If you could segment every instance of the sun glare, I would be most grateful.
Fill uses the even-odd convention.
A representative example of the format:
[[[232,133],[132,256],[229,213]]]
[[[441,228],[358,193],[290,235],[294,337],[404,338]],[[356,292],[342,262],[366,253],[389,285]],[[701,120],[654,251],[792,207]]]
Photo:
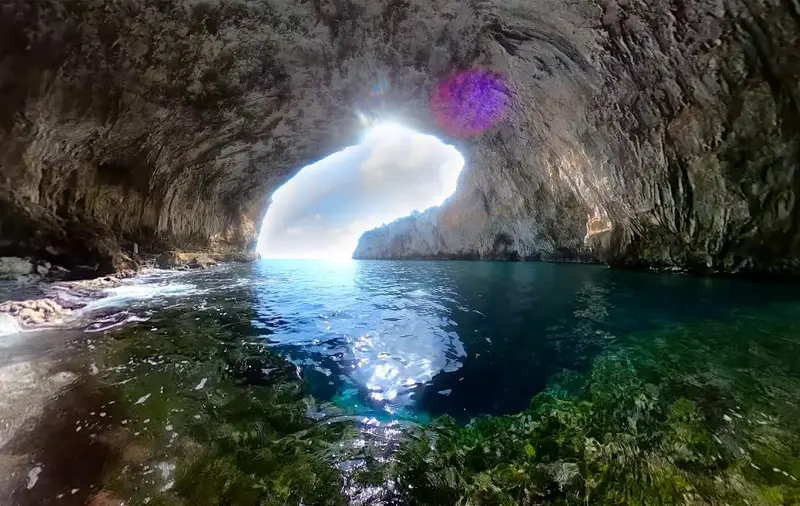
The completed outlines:
[[[362,142],[338,152],[304,168],[293,178],[273,193],[270,206],[264,219],[257,250],[265,258],[329,259],[350,259],[363,232],[418,211],[442,204],[455,190],[465,160],[454,147],[443,143],[436,137],[420,133],[395,123],[388,122],[375,124],[365,132]]]

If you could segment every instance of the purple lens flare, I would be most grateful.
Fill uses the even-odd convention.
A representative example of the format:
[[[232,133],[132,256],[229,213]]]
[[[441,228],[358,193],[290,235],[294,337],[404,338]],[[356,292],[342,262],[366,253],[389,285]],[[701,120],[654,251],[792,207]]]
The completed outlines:
[[[430,107],[440,127],[449,134],[464,137],[480,135],[498,123],[502,118],[508,105],[509,91],[504,82],[502,75],[493,71],[482,69],[469,69],[452,74],[438,84],[430,100]]]

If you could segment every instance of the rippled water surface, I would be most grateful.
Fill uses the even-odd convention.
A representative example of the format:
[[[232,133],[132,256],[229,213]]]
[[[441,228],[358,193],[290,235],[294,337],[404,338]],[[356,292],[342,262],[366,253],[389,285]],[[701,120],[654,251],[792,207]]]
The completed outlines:
[[[247,338],[261,339],[301,368],[318,398],[335,401],[362,413],[408,416],[447,414],[463,420],[482,414],[514,413],[526,407],[532,395],[543,389],[550,375],[563,369],[585,369],[618,335],[706,318],[726,319],[735,311],[800,297],[797,287],[611,270],[601,266],[488,262],[428,262],[265,260],[254,265],[234,266],[208,272],[164,273],[142,279],[139,283],[112,290],[116,296],[96,303],[92,307],[121,306],[139,314],[166,308],[189,308],[230,318]],[[238,314],[227,311],[226,304],[233,300],[246,303]]]
[[[227,266],[205,271],[151,274],[110,291],[110,297],[89,304],[81,331],[68,339],[75,358],[63,365],[83,373],[80,388],[100,405],[77,411],[69,437],[99,439],[122,456],[106,461],[98,479],[112,496],[138,503],[187,504],[307,504],[380,503],[389,490],[401,504],[447,504],[451,494],[507,494],[508,504],[540,501],[558,503],[624,494],[618,503],[670,504],[680,498],[700,498],[691,504],[737,503],[743,496],[755,504],[773,493],[777,504],[790,504],[800,472],[800,443],[793,437],[800,381],[797,286],[612,270],[601,266],[494,262],[263,261],[250,265]],[[651,491],[658,479],[645,475],[646,491],[612,490],[589,484],[617,464],[637,461],[669,483],[688,483],[687,488]],[[61,485],[25,492],[31,505],[68,488],[69,477]],[[618,484],[643,472],[633,467],[610,480]],[[421,430],[437,432],[429,444],[413,445]],[[608,462],[592,472],[592,458]],[[329,484],[343,496],[331,500]],[[630,440],[609,440],[618,431]],[[468,422],[485,414],[490,422]],[[625,459],[612,452],[628,448]]]

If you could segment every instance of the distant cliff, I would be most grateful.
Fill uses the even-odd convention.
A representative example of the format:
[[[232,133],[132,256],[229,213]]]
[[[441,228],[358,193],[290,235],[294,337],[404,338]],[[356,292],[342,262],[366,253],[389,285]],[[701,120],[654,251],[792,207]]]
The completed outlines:
[[[445,228],[439,226],[439,208],[432,208],[421,214],[399,219],[391,223],[364,233],[360,239],[353,257],[359,259],[427,259],[446,260],[450,259],[487,260],[509,260],[598,261],[587,248],[580,247],[573,249],[564,248],[550,251],[534,250],[523,257],[515,246],[514,240],[510,235],[501,233],[493,237],[492,243],[478,244],[472,242],[473,237],[456,238],[450,235],[448,244],[440,231],[448,232]],[[454,239],[462,241],[459,246],[453,247]]]

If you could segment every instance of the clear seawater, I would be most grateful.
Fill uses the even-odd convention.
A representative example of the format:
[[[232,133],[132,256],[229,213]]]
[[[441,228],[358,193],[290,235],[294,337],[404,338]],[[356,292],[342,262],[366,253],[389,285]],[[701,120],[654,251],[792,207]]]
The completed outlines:
[[[589,402],[599,417],[602,396],[593,393],[611,356],[635,372],[608,388],[637,389],[673,407],[686,400],[715,449],[691,450],[725,461],[722,448],[732,448],[734,462],[753,452],[766,435],[744,431],[735,437],[724,432],[748,415],[764,417],[752,422],[755,429],[775,423],[782,432],[792,432],[798,407],[792,404],[800,378],[800,335],[800,290],[797,285],[616,270],[596,265],[486,262],[263,260],[251,265],[230,265],[203,271],[154,273],[111,291],[111,297],[90,304],[82,333],[71,338],[69,367],[88,370],[83,385],[87,396],[103,400],[107,414],[94,426],[97,438],[109,432],[146,455],[140,462],[109,461],[97,480],[116,497],[138,503],[186,504],[217,495],[218,504],[336,504],[336,500],[298,490],[309,486],[302,474],[268,479],[280,466],[312,466],[296,460],[306,438],[316,438],[309,459],[322,459],[335,475],[350,476],[341,483],[342,496],[351,503],[382,504],[382,492],[418,478],[412,472],[363,484],[351,472],[393,459],[407,432],[452,419],[449,430],[463,438],[484,438],[474,419],[512,422],[567,372],[588,379],[581,402]],[[779,451],[791,462],[769,464],[769,473],[757,486],[792,488],[799,469],[784,469],[799,458],[794,442]],[[560,461],[560,476],[579,468],[586,488],[586,441],[605,441],[587,428],[576,455],[547,457],[536,470]],[[716,504],[710,492],[692,481],[695,472],[713,481],[718,464],[697,464],[685,470],[675,463],[691,486],[677,496],[703,499],[686,504]],[[461,460],[459,464],[482,476],[473,483],[501,480],[488,465]],[[254,492],[231,495],[231,482],[198,481],[203,472],[215,476],[231,471],[235,485]],[[652,427],[674,427],[671,408],[652,408]],[[401,503],[444,504],[429,477],[430,495],[393,500]],[[520,458],[539,459],[547,449],[527,441]],[[651,425],[631,423],[629,413],[616,426],[623,435]],[[550,492],[535,495],[530,504],[562,504]],[[379,451],[350,456],[341,443],[360,448],[374,444]],[[451,488],[483,498],[464,478]],[[747,473],[767,466],[748,455]],[[545,422],[537,422],[536,435],[519,436],[542,440]],[[793,500],[783,488],[775,505]],[[634,496],[622,495],[616,504],[635,504]],[[426,460],[426,473],[436,477],[437,467]],[[163,478],[147,481],[154,468]],[[282,408],[302,402],[302,410]],[[573,486],[557,480],[562,491]],[[335,434],[315,433],[335,427]],[[261,462],[268,448],[271,461]],[[510,449],[508,462],[519,456]],[[723,492],[713,491],[722,505]]]
[[[527,407],[531,397],[543,389],[551,375],[563,369],[586,369],[616,338],[634,332],[710,318],[724,320],[734,312],[800,298],[799,286],[751,283],[739,281],[614,270],[598,265],[488,262],[263,260],[253,265],[228,266],[218,270],[161,274],[141,279],[139,283],[113,290],[114,296],[96,305],[121,308],[158,319],[157,310],[167,308],[210,313],[237,327],[243,338],[264,343],[299,367],[318,399],[340,403],[362,415],[420,417],[448,414],[464,422],[477,415],[514,413]],[[232,301],[244,302],[238,314],[225,307]]]

